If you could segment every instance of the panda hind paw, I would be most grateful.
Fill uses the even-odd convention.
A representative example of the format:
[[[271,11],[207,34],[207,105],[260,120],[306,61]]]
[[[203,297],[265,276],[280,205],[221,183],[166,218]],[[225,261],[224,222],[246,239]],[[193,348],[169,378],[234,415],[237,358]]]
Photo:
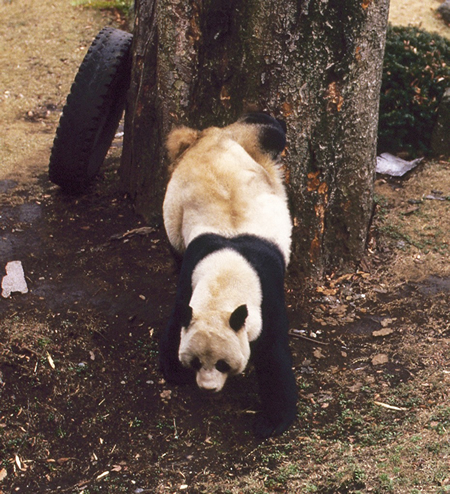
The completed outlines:
[[[291,424],[293,420],[283,420],[277,423],[275,423],[271,420],[263,413],[261,413],[256,416],[253,428],[255,436],[259,439],[266,439],[272,436],[276,436],[281,434],[287,430]]]

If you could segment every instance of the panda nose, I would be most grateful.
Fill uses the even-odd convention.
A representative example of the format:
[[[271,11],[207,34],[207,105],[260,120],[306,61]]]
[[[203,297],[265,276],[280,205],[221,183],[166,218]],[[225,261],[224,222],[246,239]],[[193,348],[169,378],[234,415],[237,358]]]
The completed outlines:
[[[197,383],[200,388],[206,391],[214,393],[219,391],[223,388],[223,383],[218,382],[217,375],[217,371],[210,371],[202,369],[197,373]]]
[[[211,381],[207,381],[203,380],[200,382],[198,382],[198,386],[204,391],[213,393],[219,391],[217,384]]]
[[[208,393],[216,393],[218,391],[217,387],[212,387],[202,385],[201,388],[204,391]]]

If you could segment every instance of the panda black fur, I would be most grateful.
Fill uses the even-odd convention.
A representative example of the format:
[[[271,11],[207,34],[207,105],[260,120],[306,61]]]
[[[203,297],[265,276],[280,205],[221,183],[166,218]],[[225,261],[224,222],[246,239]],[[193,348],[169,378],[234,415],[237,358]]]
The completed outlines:
[[[200,387],[215,391],[222,389],[228,375],[243,373],[251,354],[258,379],[262,410],[255,423],[255,435],[262,437],[283,433],[295,419],[297,395],[288,342],[288,324],[284,299],[284,274],[290,253],[291,224],[282,177],[276,162],[285,145],[285,127],[266,113],[247,114],[236,123],[222,129],[212,128],[200,132],[185,128],[177,129],[169,135],[167,146],[170,158],[175,161],[163,208],[165,227],[172,245],[183,257],[174,310],[160,341],[160,358],[162,370],[167,381],[174,383],[196,382]]]

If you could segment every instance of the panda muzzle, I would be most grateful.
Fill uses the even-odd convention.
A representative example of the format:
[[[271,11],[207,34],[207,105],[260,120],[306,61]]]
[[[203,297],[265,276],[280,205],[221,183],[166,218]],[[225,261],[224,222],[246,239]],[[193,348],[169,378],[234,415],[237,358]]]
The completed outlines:
[[[219,392],[223,387],[225,383],[226,379],[226,375],[214,369],[209,370],[202,368],[197,372],[196,377],[197,385],[202,389],[213,392]]]

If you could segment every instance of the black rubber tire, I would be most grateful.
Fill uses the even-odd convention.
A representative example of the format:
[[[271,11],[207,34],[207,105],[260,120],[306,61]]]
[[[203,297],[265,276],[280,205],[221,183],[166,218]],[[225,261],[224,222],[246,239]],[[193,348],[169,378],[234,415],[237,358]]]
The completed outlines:
[[[129,86],[131,74],[131,50],[132,34],[110,27],[106,27],[99,32],[88,51],[80,67],[72,86],[62,113],[52,148],[49,165],[49,177],[52,182],[58,185],[65,191],[71,193],[78,193],[84,190],[97,174],[109,149],[120,121],[125,106],[126,94]]]

